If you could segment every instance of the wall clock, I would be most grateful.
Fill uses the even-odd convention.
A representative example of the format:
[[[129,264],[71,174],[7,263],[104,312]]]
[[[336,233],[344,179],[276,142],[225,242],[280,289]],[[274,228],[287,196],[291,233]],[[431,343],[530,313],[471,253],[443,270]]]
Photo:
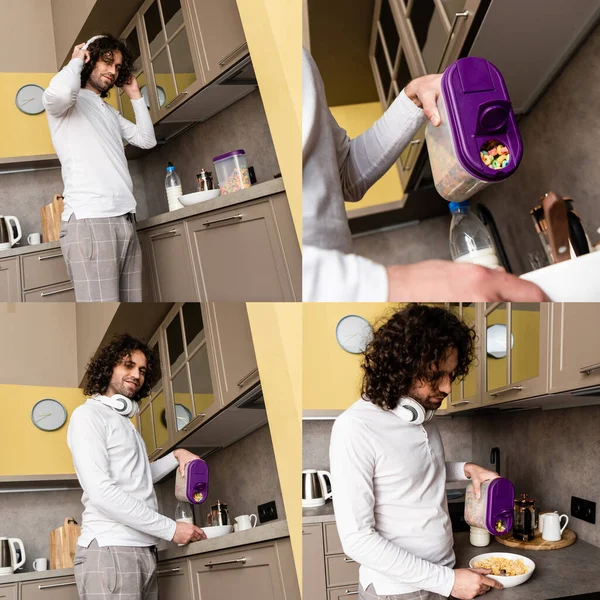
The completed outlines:
[[[164,90],[161,86],[157,86],[157,91],[159,103],[159,107],[162,107],[166,101],[166,94]],[[148,89],[145,84],[140,90],[148,108],[150,107],[148,96]]]
[[[177,431],[181,430],[185,426],[190,423],[193,417],[192,414],[187,407],[181,404],[176,403],[175,406]],[[167,427],[166,418],[166,412],[164,408],[161,412],[161,421],[165,428]]]
[[[67,419],[67,412],[63,405],[59,402],[53,399],[42,399],[35,404],[31,413],[31,420],[36,427],[43,431],[54,431],[60,429],[65,423]]]
[[[27,84],[18,90],[15,97],[15,102],[20,111],[28,115],[36,115],[41,113],[45,110],[42,102],[43,88],[35,84]]]
[[[341,348],[350,353],[355,354],[359,354],[363,352],[368,344],[373,338],[373,329],[370,323],[362,317],[357,315],[347,315],[340,320],[336,327],[336,338]]]

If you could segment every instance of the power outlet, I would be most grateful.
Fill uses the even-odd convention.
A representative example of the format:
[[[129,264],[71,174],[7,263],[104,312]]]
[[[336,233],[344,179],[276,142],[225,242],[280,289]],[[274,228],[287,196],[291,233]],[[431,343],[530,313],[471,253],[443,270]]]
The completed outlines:
[[[596,503],[572,496],[571,501],[571,515],[576,518],[583,520],[592,524],[596,524]]]
[[[258,512],[259,522],[262,523],[278,519],[275,501],[271,501],[257,506]]]

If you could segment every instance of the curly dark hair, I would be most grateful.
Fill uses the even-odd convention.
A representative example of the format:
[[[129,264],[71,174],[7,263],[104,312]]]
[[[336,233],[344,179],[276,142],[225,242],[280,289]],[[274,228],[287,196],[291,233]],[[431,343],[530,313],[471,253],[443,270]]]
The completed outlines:
[[[105,36],[95,40],[88,46],[87,50],[90,55],[90,61],[84,65],[81,74],[81,88],[85,87],[91,74],[95,68],[98,60],[102,60],[108,64],[112,63],[114,51],[119,51],[122,55],[122,64],[119,72],[115,80],[114,85],[119,88],[129,81],[134,72],[134,62],[133,57],[125,42],[117,38],[110,34],[101,34]],[[99,93],[102,98],[106,98],[110,90]]]
[[[458,366],[451,376],[455,380],[464,378],[474,358],[476,337],[475,331],[449,311],[443,308],[413,303],[396,312],[378,328],[364,352],[361,366],[364,372],[362,387],[363,398],[386,410],[394,409],[402,396],[407,396],[412,384],[420,380],[433,382],[440,363],[445,359],[449,350],[456,349],[458,353]]]
[[[112,338],[109,343],[97,351],[86,367],[86,384],[83,393],[88,396],[95,394],[104,394],[109,386],[113,373],[114,368],[135,351],[139,350],[144,354],[147,360],[147,369],[145,374],[144,383],[136,395],[132,399],[138,401],[148,396],[160,376],[160,366],[159,359],[155,351],[144,342],[128,334],[119,334]]]

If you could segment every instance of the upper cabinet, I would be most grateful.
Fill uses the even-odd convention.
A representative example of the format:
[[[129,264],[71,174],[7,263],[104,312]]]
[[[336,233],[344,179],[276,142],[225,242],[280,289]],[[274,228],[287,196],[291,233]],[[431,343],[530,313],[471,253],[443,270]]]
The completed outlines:
[[[596,386],[600,385],[600,338],[596,332],[597,325],[600,321],[600,303],[551,303],[552,318],[550,392],[559,392]]]

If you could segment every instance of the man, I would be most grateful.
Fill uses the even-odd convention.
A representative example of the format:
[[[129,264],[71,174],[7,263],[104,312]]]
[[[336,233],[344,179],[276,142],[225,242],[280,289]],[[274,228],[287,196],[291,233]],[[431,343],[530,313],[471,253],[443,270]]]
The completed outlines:
[[[492,270],[472,264],[457,264],[446,261],[429,261],[408,265],[383,266],[352,253],[352,241],[344,201],[359,201],[373,184],[388,171],[425,121],[429,119],[435,127],[441,123],[436,104],[440,89],[441,75],[431,75],[412,80],[373,127],[352,141],[336,123],[327,106],[323,83],[316,65],[305,49],[303,55],[303,300],[308,301],[466,301],[516,300],[542,301],[546,298],[536,285],[499,270]]]
[[[183,475],[186,463],[198,457],[186,450],[179,449],[150,464],[143,439],[129,419],[137,410],[137,403],[150,394],[159,372],[157,358],[146,344],[124,333],[115,338],[97,353],[87,366],[85,394],[91,397],[72,412],[67,434],[67,441],[79,481],[83,490],[82,501],[84,508],[81,533],[74,561],[76,583],[81,600],[99,600],[127,598],[142,600],[158,600],[155,544],[160,539],[185,544],[207,538],[203,530],[190,523],[177,522],[157,512],[158,504],[153,484],[179,466]]]
[[[141,251],[135,228],[136,203],[122,140],[147,150],[157,145],[151,118],[133,73],[134,65],[131,55],[124,43],[108,34],[75,47],[71,60],[51,81],[43,96],[53,144],[62,166],[65,208],[62,217],[61,246],[69,274],[73,282],[77,301],[142,301]],[[104,100],[114,86],[122,88],[131,101],[135,114],[136,124],[130,122]]]
[[[471,479],[478,496],[481,483],[499,475],[472,463],[445,463],[444,452],[438,428],[430,419],[450,392],[452,381],[466,376],[474,351],[474,331],[445,309],[413,304],[397,312],[377,330],[364,355],[362,397],[338,418],[333,427],[330,449],[330,462],[336,523],[345,553],[360,564],[360,600],[440,600],[452,594],[454,598],[466,600],[485,593],[490,587],[503,588],[499,583],[485,576],[490,571],[479,569],[454,569],[453,539],[445,492],[445,482]]]

